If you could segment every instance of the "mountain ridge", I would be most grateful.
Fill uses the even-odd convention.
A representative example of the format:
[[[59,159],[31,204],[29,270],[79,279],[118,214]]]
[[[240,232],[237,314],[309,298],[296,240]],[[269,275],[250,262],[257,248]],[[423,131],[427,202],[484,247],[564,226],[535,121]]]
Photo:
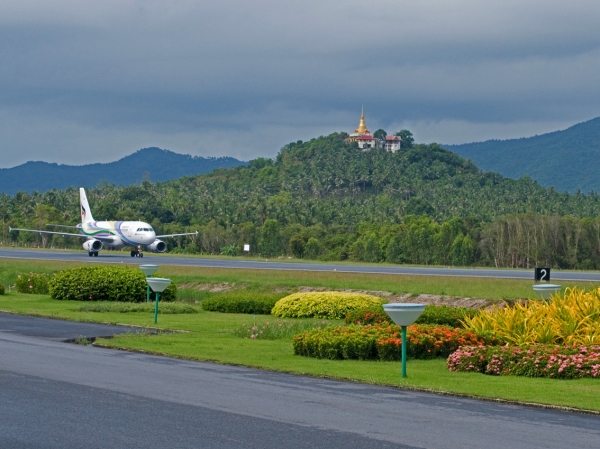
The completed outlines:
[[[517,179],[527,175],[545,187],[553,187],[558,191],[578,192],[600,191],[600,180],[597,175],[600,170],[600,117],[573,125],[566,129],[524,138],[500,140],[494,139],[481,142],[441,146],[473,162],[482,170],[495,172],[507,177]]]
[[[139,183],[145,179],[160,182],[198,174],[204,174],[218,168],[230,168],[247,163],[231,157],[202,157],[179,153],[155,147],[147,147],[139,150],[116,161],[105,163],[98,163],[79,165],[71,165],[45,162],[41,161],[30,161],[14,167],[0,169],[0,193],[15,194],[19,191],[24,191],[28,193],[35,191],[43,192],[54,189],[65,189],[69,187],[93,187],[101,181],[117,185],[130,185]]]

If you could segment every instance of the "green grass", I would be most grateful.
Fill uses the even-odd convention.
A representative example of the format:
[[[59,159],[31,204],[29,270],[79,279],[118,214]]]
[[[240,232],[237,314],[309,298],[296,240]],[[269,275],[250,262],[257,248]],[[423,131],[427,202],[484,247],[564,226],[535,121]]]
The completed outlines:
[[[125,335],[95,342],[108,347],[139,350],[181,358],[247,366],[278,371],[409,388],[414,388],[479,397],[538,403],[600,411],[600,379],[560,380],[488,376],[475,373],[457,373],[448,371],[444,360],[410,360],[408,364],[408,379],[400,378],[400,364],[396,362],[380,362],[347,360],[341,361],[323,360],[294,356],[291,338],[271,340],[239,338],[233,331],[244,325],[262,325],[274,317],[207,312],[201,310],[195,314],[159,314],[158,326],[164,329],[188,331],[183,333],[135,336]],[[55,300],[43,295],[28,295],[11,293],[0,297],[0,310],[7,310],[18,313],[82,321],[121,323],[153,327],[153,317],[151,312],[124,313],[114,312],[80,312],[80,308],[87,303]]]
[[[532,288],[533,280],[506,279],[420,276],[304,271],[229,269],[162,265],[156,275],[172,279],[176,284],[213,283],[226,283],[242,284],[248,289],[267,292],[277,289],[288,289],[301,286],[364,290],[377,290],[399,293],[444,295],[498,300],[503,299],[536,298]],[[40,261],[12,259],[0,259],[0,281],[6,285],[13,284],[19,272],[53,273],[60,270],[83,265],[79,262]],[[185,288],[181,295],[181,299],[201,301],[210,296],[209,292],[198,291],[192,288]],[[587,288],[592,285],[587,282],[561,282],[564,287],[578,286]],[[128,266],[137,267],[136,263]]]

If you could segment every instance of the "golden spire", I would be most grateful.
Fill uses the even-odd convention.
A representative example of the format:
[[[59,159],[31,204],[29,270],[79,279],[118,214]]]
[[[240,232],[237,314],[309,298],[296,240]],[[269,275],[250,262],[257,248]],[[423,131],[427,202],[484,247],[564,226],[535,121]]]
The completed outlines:
[[[362,108],[362,112],[360,120],[359,126],[356,130],[355,128],[355,133],[362,134],[370,134],[370,131],[367,129],[364,116],[364,105]]]

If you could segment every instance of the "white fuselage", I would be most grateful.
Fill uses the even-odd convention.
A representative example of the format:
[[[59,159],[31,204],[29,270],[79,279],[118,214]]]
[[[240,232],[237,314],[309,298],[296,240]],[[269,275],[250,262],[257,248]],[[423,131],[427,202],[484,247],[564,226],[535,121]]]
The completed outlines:
[[[152,227],[146,223],[138,221],[93,221],[78,225],[79,232],[88,237],[88,240],[94,239],[98,239],[102,241],[104,247],[115,248],[145,246],[151,245],[156,239],[156,234]]]

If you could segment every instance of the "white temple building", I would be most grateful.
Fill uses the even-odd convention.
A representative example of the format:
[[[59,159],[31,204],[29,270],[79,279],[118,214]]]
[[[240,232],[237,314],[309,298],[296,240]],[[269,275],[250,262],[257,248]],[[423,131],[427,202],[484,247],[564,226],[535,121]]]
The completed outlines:
[[[354,133],[350,134],[346,141],[349,142],[357,142],[359,149],[368,150],[374,148],[383,148],[389,151],[395,152],[400,150],[401,146],[401,138],[398,136],[386,136],[385,140],[375,138],[367,128],[364,115],[364,107],[363,107],[358,128],[354,130]]]

